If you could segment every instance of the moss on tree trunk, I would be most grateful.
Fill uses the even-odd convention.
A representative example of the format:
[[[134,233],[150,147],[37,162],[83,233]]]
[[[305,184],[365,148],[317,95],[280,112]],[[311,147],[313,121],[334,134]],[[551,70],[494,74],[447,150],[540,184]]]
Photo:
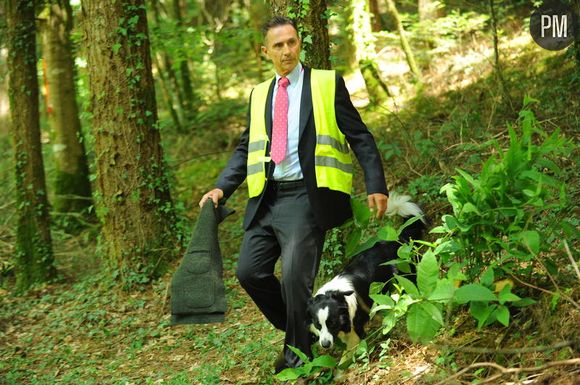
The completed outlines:
[[[36,35],[34,1],[7,0],[8,49],[8,67],[10,76],[9,91],[11,122],[15,160],[17,207],[18,215],[16,234],[16,244],[14,258],[17,291],[23,291],[35,283],[49,281],[56,273],[53,263],[53,257],[49,215],[40,138],[39,111],[36,47]]]
[[[165,170],[158,126],[154,84],[152,75],[148,32],[144,1],[117,1],[104,7],[100,0],[87,0],[82,3],[85,16],[85,33],[88,39],[88,58],[95,144],[98,195],[97,212],[103,224],[100,246],[111,266],[113,275],[122,281],[127,288],[137,284],[145,283],[163,273],[168,261],[175,256],[177,245],[173,209]]]

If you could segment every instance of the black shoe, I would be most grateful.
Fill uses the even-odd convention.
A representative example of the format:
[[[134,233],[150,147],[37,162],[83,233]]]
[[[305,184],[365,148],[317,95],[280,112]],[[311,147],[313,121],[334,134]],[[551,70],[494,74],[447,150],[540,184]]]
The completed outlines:
[[[279,373],[283,370],[289,367],[286,362],[285,354],[284,353],[284,349],[282,349],[282,350],[278,355],[274,363],[274,368],[275,374]]]

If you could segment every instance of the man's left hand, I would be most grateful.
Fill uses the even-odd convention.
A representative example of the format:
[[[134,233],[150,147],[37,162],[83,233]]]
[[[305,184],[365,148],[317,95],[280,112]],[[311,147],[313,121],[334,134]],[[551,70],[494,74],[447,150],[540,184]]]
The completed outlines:
[[[388,196],[384,194],[380,193],[369,194],[367,199],[369,208],[372,212],[376,211],[375,217],[378,219],[382,218],[384,214],[387,209],[388,203]]]

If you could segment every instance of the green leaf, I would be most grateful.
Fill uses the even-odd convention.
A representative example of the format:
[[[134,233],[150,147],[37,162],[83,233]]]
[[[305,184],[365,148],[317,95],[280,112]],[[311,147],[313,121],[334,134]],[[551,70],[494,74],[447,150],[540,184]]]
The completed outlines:
[[[530,298],[524,298],[520,300],[512,303],[513,306],[518,307],[525,307],[536,303],[536,301]]]
[[[336,367],[337,363],[336,359],[333,357],[329,355],[321,355],[323,356],[316,357],[311,363],[312,366],[315,367],[332,368]]]
[[[454,216],[450,215],[444,215],[442,218],[443,221],[448,229],[451,231],[457,228],[458,227],[458,223],[456,218]]]
[[[375,237],[371,237],[364,242],[360,244],[356,245],[356,247],[350,253],[346,252],[347,257],[350,257],[358,254],[372,247],[379,239]]]
[[[488,303],[482,302],[471,302],[470,307],[470,312],[473,317],[478,321],[478,329],[481,329],[486,323],[495,309],[497,305],[491,305],[491,307]]]
[[[421,260],[417,266],[417,284],[420,291],[422,295],[426,297],[430,295],[435,288],[437,281],[439,277],[439,268],[437,260],[434,254],[429,249],[423,256]]]
[[[509,324],[510,315],[509,311],[507,307],[503,305],[500,305],[495,311],[495,316],[498,321],[502,324],[507,327]]]
[[[491,290],[479,284],[469,284],[461,287],[456,290],[454,298],[455,302],[462,304],[469,302],[478,301],[493,301],[498,300]]]
[[[521,300],[521,298],[515,294],[511,293],[511,285],[505,285],[502,289],[498,295],[498,299],[500,303],[502,305],[506,302],[516,302]]]
[[[387,225],[383,227],[378,231],[377,235],[379,239],[387,241],[397,241],[399,236],[396,230],[392,227]]]
[[[351,255],[358,245],[359,242],[362,235],[362,231],[358,228],[355,228],[348,236],[346,243],[345,250],[346,255],[349,256]]]
[[[298,379],[304,372],[304,370],[300,367],[298,368],[287,368],[283,370],[275,376],[278,380],[285,381],[292,381]]]
[[[384,294],[373,294],[369,296],[374,302],[375,303],[379,305],[385,305],[390,307],[394,307],[395,303],[392,298],[388,295]]]
[[[475,188],[477,189],[479,186],[479,181],[475,180],[471,175],[464,171],[458,168],[456,168],[456,171],[470,184]]]
[[[519,235],[522,242],[525,246],[531,250],[534,254],[538,254],[538,253],[540,249],[540,237],[538,232],[534,231],[522,231]]]
[[[371,215],[370,210],[367,205],[360,201],[355,199],[351,199],[351,204],[355,220],[359,224],[364,227],[368,225]]]
[[[399,284],[407,293],[415,298],[419,298],[419,292],[417,288],[413,282],[403,276],[397,275],[395,276]]]
[[[382,331],[384,335],[391,331],[393,329],[397,322],[398,318],[393,312],[388,312],[384,317],[382,321]]]
[[[443,317],[440,309],[434,304],[430,302],[426,301],[425,302],[421,302],[420,305],[431,317],[434,320],[440,325],[443,325],[444,321],[443,322]]]
[[[436,287],[435,289],[428,298],[430,301],[447,303],[453,298],[455,290],[453,283],[450,279],[446,278],[437,281]]]
[[[438,226],[433,228],[428,232],[431,234],[440,234],[445,233],[447,232],[444,226]]]
[[[465,214],[475,212],[473,213],[479,214],[479,211],[475,205],[469,202],[468,202],[464,204],[462,209],[461,214]]]
[[[429,311],[424,305],[424,303],[415,303],[410,306],[407,316],[407,328],[410,338],[415,342],[428,342],[433,339],[440,327],[440,325],[432,316]]]
[[[399,258],[407,260],[410,259],[412,248],[413,247],[409,244],[402,244],[397,251],[397,254]]]
[[[494,271],[493,267],[490,267],[481,275],[480,280],[481,284],[487,287],[491,287],[493,285],[494,279]]]
[[[304,353],[299,349],[293,346],[289,345],[287,345],[289,349],[293,352],[305,363],[309,363],[310,361],[306,354]]]

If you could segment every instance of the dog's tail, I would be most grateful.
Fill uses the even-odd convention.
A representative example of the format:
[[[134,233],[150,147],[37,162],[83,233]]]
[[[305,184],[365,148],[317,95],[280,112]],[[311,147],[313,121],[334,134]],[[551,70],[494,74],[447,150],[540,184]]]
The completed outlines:
[[[411,239],[422,239],[428,223],[427,219],[422,209],[415,203],[411,201],[411,197],[407,195],[400,195],[396,193],[391,193],[389,196],[386,214],[387,216],[399,215],[406,221],[412,218],[417,217],[415,221],[404,228],[400,235],[400,241],[407,242]]]

